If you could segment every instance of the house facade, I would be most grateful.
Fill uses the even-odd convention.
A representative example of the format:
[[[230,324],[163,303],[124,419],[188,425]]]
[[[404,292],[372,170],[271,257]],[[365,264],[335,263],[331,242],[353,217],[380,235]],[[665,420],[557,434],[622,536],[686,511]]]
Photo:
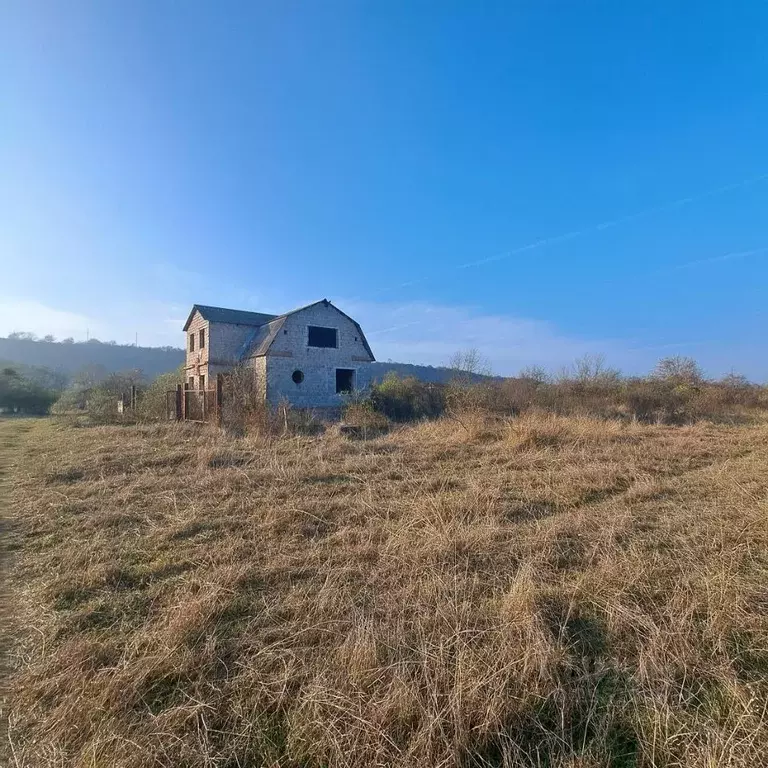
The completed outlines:
[[[185,387],[199,390],[213,388],[216,374],[228,371],[238,365],[244,365],[255,371],[257,390],[268,403],[275,404],[284,399],[297,407],[331,407],[341,405],[344,395],[363,387],[369,380],[367,366],[375,359],[359,324],[326,299],[281,315],[273,315],[194,304],[184,328],[186,343]]]

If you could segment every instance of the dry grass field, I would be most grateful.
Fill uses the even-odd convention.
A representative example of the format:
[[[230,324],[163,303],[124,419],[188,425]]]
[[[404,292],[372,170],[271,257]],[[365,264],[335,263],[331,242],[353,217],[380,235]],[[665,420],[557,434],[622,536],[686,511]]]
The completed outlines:
[[[265,767],[467,766],[750,768],[768,763],[768,425],[665,427],[529,413],[515,420],[445,419],[404,427],[372,440],[351,440],[333,431],[317,437],[231,438],[210,430],[183,425],[80,428],[39,420],[28,433],[11,488],[17,563],[14,586],[20,645],[12,708],[12,757],[19,766],[232,768]]]

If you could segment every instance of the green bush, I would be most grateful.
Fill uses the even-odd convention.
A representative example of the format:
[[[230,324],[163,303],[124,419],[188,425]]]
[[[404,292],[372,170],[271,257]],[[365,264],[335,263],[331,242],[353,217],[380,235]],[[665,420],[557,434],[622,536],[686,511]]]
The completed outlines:
[[[118,411],[118,399],[129,395],[132,386],[139,388],[144,381],[143,374],[139,371],[130,371],[123,373],[114,373],[103,376],[98,372],[87,370],[76,377],[68,389],[64,391],[51,409],[52,414],[60,415],[84,413],[92,423],[106,423],[129,420],[135,417],[135,414],[127,413],[121,416]]]
[[[7,367],[0,370],[0,410],[8,412],[19,412],[27,414],[46,414],[57,397],[55,393],[23,376],[15,368]]]
[[[373,384],[370,398],[374,409],[394,421],[406,421],[437,417],[445,411],[445,387],[438,384],[426,383],[414,377],[401,378],[391,371],[380,384]]]
[[[183,370],[181,369],[160,375],[154,379],[148,387],[139,391],[136,415],[141,421],[162,421],[168,419],[167,404],[168,392],[175,391],[177,386],[183,379]]]

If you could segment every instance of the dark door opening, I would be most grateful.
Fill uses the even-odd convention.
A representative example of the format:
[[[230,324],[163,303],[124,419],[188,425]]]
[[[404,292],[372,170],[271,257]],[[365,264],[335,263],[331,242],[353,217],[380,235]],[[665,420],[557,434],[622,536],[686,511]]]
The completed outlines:
[[[354,387],[354,375],[355,371],[352,369],[336,369],[336,393],[339,394],[352,392]]]

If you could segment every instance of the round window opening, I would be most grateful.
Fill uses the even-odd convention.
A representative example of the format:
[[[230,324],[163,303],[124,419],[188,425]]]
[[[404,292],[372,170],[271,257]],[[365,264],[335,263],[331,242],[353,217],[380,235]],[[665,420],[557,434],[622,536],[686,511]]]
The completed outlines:
[[[300,370],[295,370],[292,374],[292,379],[294,383],[299,384],[303,382],[304,378],[304,373]]]

